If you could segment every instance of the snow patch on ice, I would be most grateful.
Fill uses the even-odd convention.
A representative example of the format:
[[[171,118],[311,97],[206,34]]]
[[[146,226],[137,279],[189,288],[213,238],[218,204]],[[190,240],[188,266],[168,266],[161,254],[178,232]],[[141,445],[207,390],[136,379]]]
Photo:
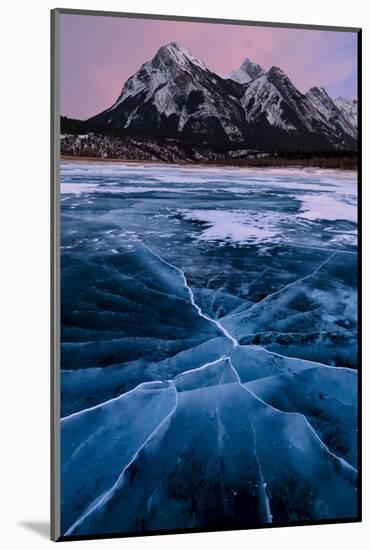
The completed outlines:
[[[341,200],[335,196],[332,196],[325,194],[299,195],[296,198],[302,203],[300,208],[299,217],[311,220],[345,220],[356,223],[357,221],[357,206]]]
[[[206,223],[209,227],[203,230],[199,237],[200,240],[210,241],[221,240],[226,240],[238,243],[250,242],[253,243],[261,243],[277,235],[279,231],[276,226],[277,216],[271,212],[261,212],[230,210],[194,210],[192,211],[182,210],[181,213],[184,219]]]

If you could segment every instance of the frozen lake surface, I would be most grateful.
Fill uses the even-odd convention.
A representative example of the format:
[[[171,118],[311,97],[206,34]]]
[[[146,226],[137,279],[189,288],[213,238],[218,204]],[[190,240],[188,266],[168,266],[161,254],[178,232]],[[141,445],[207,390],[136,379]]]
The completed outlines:
[[[335,170],[192,167],[73,161],[61,163],[62,407],[62,532],[76,534],[247,527],[258,524],[349,518],[356,516],[357,314],[357,187],[356,172]]]

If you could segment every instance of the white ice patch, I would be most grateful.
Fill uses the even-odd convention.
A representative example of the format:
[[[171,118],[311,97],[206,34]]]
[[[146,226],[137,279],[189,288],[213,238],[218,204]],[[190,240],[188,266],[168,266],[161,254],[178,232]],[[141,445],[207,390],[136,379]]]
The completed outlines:
[[[325,194],[299,195],[295,197],[302,203],[300,208],[299,217],[311,220],[344,220],[356,223],[357,221],[357,206],[341,200],[338,197]]]
[[[209,227],[203,230],[198,238],[205,241],[227,240],[237,243],[262,243],[277,236],[279,232],[277,214],[270,212],[240,211],[234,210],[230,211],[226,210],[192,210],[194,211],[180,210],[184,219],[189,220],[198,221],[206,223]]]
[[[353,231],[344,232],[340,232],[332,231],[330,232],[336,234],[332,237],[331,242],[336,245],[355,246],[357,245],[357,230],[351,230]]]
[[[61,183],[61,194],[73,194],[80,195],[83,193],[117,193],[134,194],[162,192],[165,193],[192,193],[196,191],[206,191],[206,189],[193,187],[189,188],[155,186],[122,186],[115,184],[104,184],[106,185],[99,184],[77,183]],[[76,204],[71,206],[77,206]]]
[[[61,183],[60,188],[60,193],[63,194],[73,194],[80,195],[83,193],[90,193],[96,191],[97,188],[99,184],[81,183]]]

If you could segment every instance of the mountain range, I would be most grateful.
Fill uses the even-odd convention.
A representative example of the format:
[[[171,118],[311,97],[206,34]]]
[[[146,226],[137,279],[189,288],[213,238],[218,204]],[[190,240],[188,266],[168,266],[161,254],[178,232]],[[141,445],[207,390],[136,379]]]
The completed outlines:
[[[355,150],[357,146],[357,101],[344,98],[332,99],[323,87],[313,87],[305,95],[297,89],[283,70],[274,66],[267,71],[249,59],[245,59],[240,68],[234,71],[227,77],[216,74],[179,44],[173,42],[160,48],[152,59],[143,64],[136,73],[125,82],[118,98],[112,106],[89,119],[86,123],[102,128],[116,130],[126,130],[152,136],[162,136],[200,143],[242,144],[247,147],[268,150]]]

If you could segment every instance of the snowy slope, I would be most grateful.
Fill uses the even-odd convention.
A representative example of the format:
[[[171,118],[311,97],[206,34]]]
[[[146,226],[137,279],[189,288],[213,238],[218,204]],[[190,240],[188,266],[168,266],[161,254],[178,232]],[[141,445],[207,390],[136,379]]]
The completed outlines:
[[[358,104],[357,100],[352,100],[342,97],[337,97],[334,101],[338,108],[339,108],[343,115],[355,129],[357,129],[358,123]]]
[[[312,87],[307,93],[306,95],[321,114],[325,117],[328,124],[336,131],[341,133],[342,132],[357,137],[357,129],[355,123],[351,123],[349,117],[344,115],[344,109],[339,108],[335,101],[331,99],[324,87]]]

